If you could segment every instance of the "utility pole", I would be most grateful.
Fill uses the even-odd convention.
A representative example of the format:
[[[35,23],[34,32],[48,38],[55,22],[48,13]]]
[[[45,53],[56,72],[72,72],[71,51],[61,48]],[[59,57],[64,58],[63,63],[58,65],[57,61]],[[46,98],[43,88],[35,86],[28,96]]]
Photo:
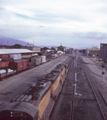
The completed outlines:
[[[77,61],[78,55],[78,51],[76,49],[75,58],[75,66],[77,66]]]
[[[102,64],[102,72],[103,82],[105,82],[105,66],[106,65]]]
[[[33,48],[34,46],[34,40],[33,42]]]

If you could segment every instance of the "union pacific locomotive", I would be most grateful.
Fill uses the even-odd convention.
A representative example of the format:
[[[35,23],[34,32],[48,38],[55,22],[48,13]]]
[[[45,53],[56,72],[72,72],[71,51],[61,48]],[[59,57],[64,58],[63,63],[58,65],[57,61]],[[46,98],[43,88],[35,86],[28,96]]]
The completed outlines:
[[[49,73],[38,79],[38,81],[31,85],[28,91],[27,91],[21,95],[17,97],[13,100],[12,99],[11,103],[4,108],[0,111],[0,120],[46,120],[49,116],[51,112],[57,98],[59,94],[66,76],[67,70],[67,65],[63,64],[59,64]]]

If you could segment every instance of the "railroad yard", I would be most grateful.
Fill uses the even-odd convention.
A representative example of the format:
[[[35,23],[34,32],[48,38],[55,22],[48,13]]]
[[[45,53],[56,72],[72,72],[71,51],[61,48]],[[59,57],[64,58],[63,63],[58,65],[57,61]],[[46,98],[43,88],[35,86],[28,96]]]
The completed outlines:
[[[61,56],[63,57],[61,57],[50,62],[46,63],[42,65],[26,71],[22,73],[20,73],[14,76],[7,78],[9,79],[5,79],[2,81],[0,81],[0,104],[1,102],[0,106],[0,109],[4,107],[7,104],[18,95],[21,94],[26,91],[29,87],[31,85],[40,77],[45,74],[49,72],[58,64],[62,62],[66,61],[67,57]]]
[[[54,79],[58,82],[52,82],[52,87],[54,84],[53,88],[44,88],[44,90],[47,89],[45,95],[41,98],[41,103],[37,106],[39,110],[43,111],[39,113],[39,117],[35,118],[35,120],[107,120],[107,94],[106,96],[107,87],[106,74],[105,77],[105,81],[102,80],[102,68],[96,64],[89,58],[81,56],[78,56],[77,62],[77,66],[74,62],[74,60],[75,56],[70,54],[66,54],[53,60],[22,72],[8,78],[4,78],[3,81],[0,81],[0,110],[4,109],[5,111],[4,107],[7,106],[15,101],[15,102],[24,94],[29,90],[30,86],[42,78],[43,81],[45,75],[46,75],[56,68],[59,64],[59,66],[58,70],[60,68],[60,64],[63,64],[61,69],[61,73],[59,74],[58,72],[58,76],[57,79]],[[24,115],[20,116],[20,115],[16,118],[15,114],[13,114],[17,109],[15,109],[11,108],[9,120],[34,120],[29,117],[24,117]],[[41,105],[44,100],[48,101],[46,102],[47,106]],[[36,100],[37,98],[31,100],[29,103],[33,103],[33,100]],[[20,105],[22,99],[19,100],[21,101],[18,101]],[[67,70],[66,72],[66,67],[63,66],[67,65]],[[44,97],[47,96],[48,100]],[[7,109],[6,107],[6,111],[10,109],[9,108]],[[39,108],[40,104],[43,108],[41,107]],[[1,116],[0,120],[3,120]],[[49,96],[50,91],[52,92]],[[48,80],[51,81],[52,78]],[[47,92],[48,89],[49,89],[49,92]],[[47,82],[47,84],[51,84],[49,83]],[[42,110],[41,109],[44,109],[44,111]],[[50,90],[52,89],[53,91]]]
[[[107,120],[107,14],[107,0],[62,0],[0,0],[0,120]]]
[[[107,120],[107,110],[106,105],[107,107],[106,90],[107,90],[106,83],[106,77],[104,82],[103,80],[102,77],[102,68],[96,64],[90,59],[85,57],[80,56],[78,59],[77,66],[74,66],[73,62],[72,60],[72,65],[69,67],[71,67],[65,82],[64,87],[63,87],[55,106],[49,120]],[[76,84],[76,93],[74,96],[73,90],[73,84]],[[77,73],[77,77],[75,80],[75,73]]]

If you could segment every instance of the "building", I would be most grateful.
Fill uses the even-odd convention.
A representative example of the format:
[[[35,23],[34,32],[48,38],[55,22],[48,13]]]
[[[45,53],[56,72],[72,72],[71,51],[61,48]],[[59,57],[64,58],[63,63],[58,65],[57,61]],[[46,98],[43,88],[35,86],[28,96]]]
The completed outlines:
[[[58,47],[57,46],[57,51],[61,51],[65,52],[66,49],[67,48],[61,45]]]
[[[68,48],[70,49],[66,49],[65,54],[72,54],[73,52],[73,48]]]
[[[41,52],[41,48],[37,46],[33,46],[35,47],[27,47],[27,49],[34,51],[38,53]]]
[[[22,58],[28,58],[34,55],[36,55],[36,53],[37,52],[26,49],[0,49],[0,58],[2,59],[6,59],[10,57],[12,55],[16,55],[17,57],[20,53],[21,57]],[[19,57],[20,57],[20,56],[19,55]]]
[[[100,56],[100,49],[98,48],[93,48],[95,49],[91,48],[92,49],[87,48],[86,51],[86,55],[88,56],[97,57],[95,56]]]
[[[32,49],[32,51],[41,52],[41,48],[37,46],[34,46]]]
[[[101,43],[100,46],[100,58],[106,61],[107,61],[107,43]]]
[[[79,52],[85,55],[86,55],[86,49],[81,49],[83,50],[79,50]]]

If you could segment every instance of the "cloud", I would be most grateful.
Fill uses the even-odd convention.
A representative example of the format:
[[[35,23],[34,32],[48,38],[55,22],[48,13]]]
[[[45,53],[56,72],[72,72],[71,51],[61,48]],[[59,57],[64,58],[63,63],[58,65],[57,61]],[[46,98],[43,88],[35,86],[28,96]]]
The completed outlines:
[[[27,41],[33,40],[31,39],[37,40],[38,45],[39,44],[47,44],[45,43],[52,44],[58,44],[63,43],[66,45],[74,45],[75,47],[80,45],[81,46],[85,45],[90,46],[92,42],[92,40],[95,44],[99,45],[99,41],[103,41],[104,43],[107,38],[106,34],[104,33],[107,33],[107,1],[105,0],[86,0],[88,1],[83,0],[79,1],[77,0],[73,1],[69,0],[39,0],[0,0],[0,35],[7,36],[5,37],[10,37]],[[86,39],[89,42],[85,43]]]

